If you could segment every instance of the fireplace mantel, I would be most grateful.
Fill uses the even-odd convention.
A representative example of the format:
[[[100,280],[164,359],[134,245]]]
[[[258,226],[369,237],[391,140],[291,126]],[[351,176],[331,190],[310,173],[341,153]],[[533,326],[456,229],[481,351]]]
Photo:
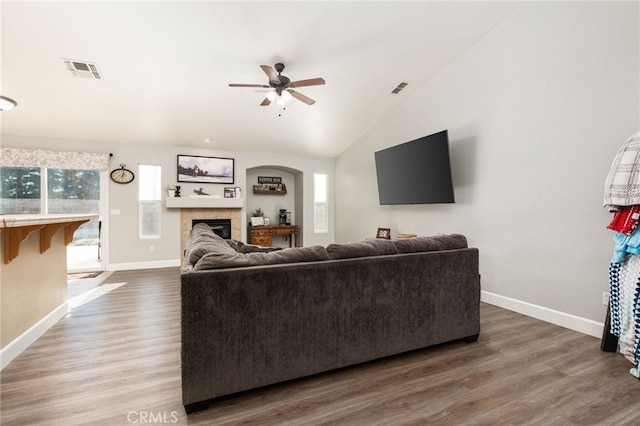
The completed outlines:
[[[244,198],[225,198],[207,197],[201,196],[203,197],[166,197],[166,208],[178,208],[182,209],[187,208],[221,208],[240,209],[244,207]]]

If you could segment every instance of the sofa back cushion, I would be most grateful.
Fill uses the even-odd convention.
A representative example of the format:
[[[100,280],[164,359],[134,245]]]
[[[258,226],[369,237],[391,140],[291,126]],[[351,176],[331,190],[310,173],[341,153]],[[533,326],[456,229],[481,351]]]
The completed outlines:
[[[225,240],[213,232],[207,224],[201,223],[194,225],[187,240],[185,258],[188,263],[194,265],[198,262],[203,255],[211,252],[222,253],[231,255],[238,253]]]
[[[397,254],[398,251],[395,245],[390,240],[363,240],[365,241],[337,244],[329,244],[326,249],[328,254],[331,259],[343,259],[360,257],[393,254]]]
[[[228,240],[225,240],[229,246],[233,248],[236,251],[240,253],[261,252],[269,252],[278,250],[282,250],[282,247],[272,246],[265,247],[251,244],[247,244],[241,241],[232,239]]]
[[[325,248],[321,246],[311,246],[309,247],[302,247],[288,248],[267,252],[263,252],[259,251],[246,253],[226,253],[222,251],[211,251],[202,256],[194,266],[193,270],[219,269],[240,267],[290,263],[319,261],[328,260],[329,258]]]
[[[393,242],[399,253],[409,253],[429,251],[447,250],[467,248],[468,244],[465,236],[460,234],[450,234],[448,235],[443,235],[420,237],[395,240]]]

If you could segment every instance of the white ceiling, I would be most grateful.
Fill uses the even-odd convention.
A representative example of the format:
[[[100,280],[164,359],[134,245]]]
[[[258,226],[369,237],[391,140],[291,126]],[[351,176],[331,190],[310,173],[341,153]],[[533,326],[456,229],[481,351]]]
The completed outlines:
[[[515,10],[516,4],[503,2],[310,2],[306,1],[262,2],[147,2],[30,2],[1,1],[2,37],[1,94],[17,100],[18,108],[2,113],[2,134],[124,143],[162,144],[231,150],[267,150],[334,157],[354,142],[400,102],[412,94]],[[252,88],[229,88],[228,83],[268,84],[268,79],[258,65],[273,65],[278,61],[287,65],[283,74],[294,80],[323,77],[327,85],[301,88],[297,90],[317,101],[312,107],[293,99],[283,112],[277,105],[259,106],[265,95]],[[73,77],[60,58],[96,63],[104,78],[100,81]],[[389,93],[402,80],[410,85],[397,96]]]

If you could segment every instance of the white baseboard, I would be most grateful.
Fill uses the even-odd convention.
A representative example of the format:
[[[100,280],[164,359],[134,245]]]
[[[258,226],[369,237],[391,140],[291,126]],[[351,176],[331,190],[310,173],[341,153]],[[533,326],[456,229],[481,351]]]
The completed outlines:
[[[68,301],[66,301],[31,327],[21,335],[12,341],[0,350],[0,370],[4,369],[7,365],[61,319],[69,312],[69,306]]]
[[[481,301],[493,305],[525,315],[547,322],[595,337],[601,338],[603,333],[604,323],[602,323],[576,316],[526,302],[489,292],[485,291],[481,291]]]
[[[149,262],[121,263],[117,264],[111,264],[107,265],[106,270],[109,271],[136,270],[141,269],[152,269],[172,267],[177,267],[182,266],[179,259],[174,260],[155,261]]]

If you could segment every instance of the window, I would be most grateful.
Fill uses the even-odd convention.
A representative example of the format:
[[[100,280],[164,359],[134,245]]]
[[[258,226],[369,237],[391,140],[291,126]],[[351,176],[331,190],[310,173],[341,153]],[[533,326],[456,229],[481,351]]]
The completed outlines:
[[[86,214],[101,213],[100,208],[106,207],[100,202],[102,184],[104,184],[105,171],[109,169],[109,153],[69,152],[34,149],[0,148],[0,214],[49,214],[53,213]],[[67,267],[71,270],[90,270],[101,269],[103,265],[100,256],[100,220],[97,218],[81,225],[74,233],[73,241],[67,246]]]
[[[0,170],[0,214],[87,214],[100,213],[100,170],[94,169],[87,170],[56,168],[2,166]],[[67,247],[67,269],[94,269],[97,265],[95,255],[99,246],[100,232],[100,219],[93,219],[83,224],[74,232],[73,239]]]
[[[327,194],[327,182],[328,178],[326,174],[314,174],[314,233],[328,233],[328,217]]]
[[[146,165],[140,164],[138,174],[139,178],[138,183],[139,204],[138,215],[138,234],[140,239],[155,239],[160,238],[161,220],[161,166],[153,165]]]
[[[40,167],[6,167],[0,167],[0,214],[39,214],[43,209],[41,199],[41,171]]]
[[[99,213],[100,189],[100,170],[95,170],[46,169],[47,177],[47,213],[70,213],[74,214]]]
[[[46,185],[47,189],[46,206],[46,213],[100,214],[100,170],[46,169]],[[77,228],[69,248],[79,246],[99,246],[100,230],[100,219],[93,219]],[[68,255],[68,261],[72,257],[79,261],[82,256],[78,254]],[[95,258],[91,257],[91,263],[95,263]],[[97,251],[87,250],[86,252],[94,253]],[[71,268],[72,263],[68,262]]]

